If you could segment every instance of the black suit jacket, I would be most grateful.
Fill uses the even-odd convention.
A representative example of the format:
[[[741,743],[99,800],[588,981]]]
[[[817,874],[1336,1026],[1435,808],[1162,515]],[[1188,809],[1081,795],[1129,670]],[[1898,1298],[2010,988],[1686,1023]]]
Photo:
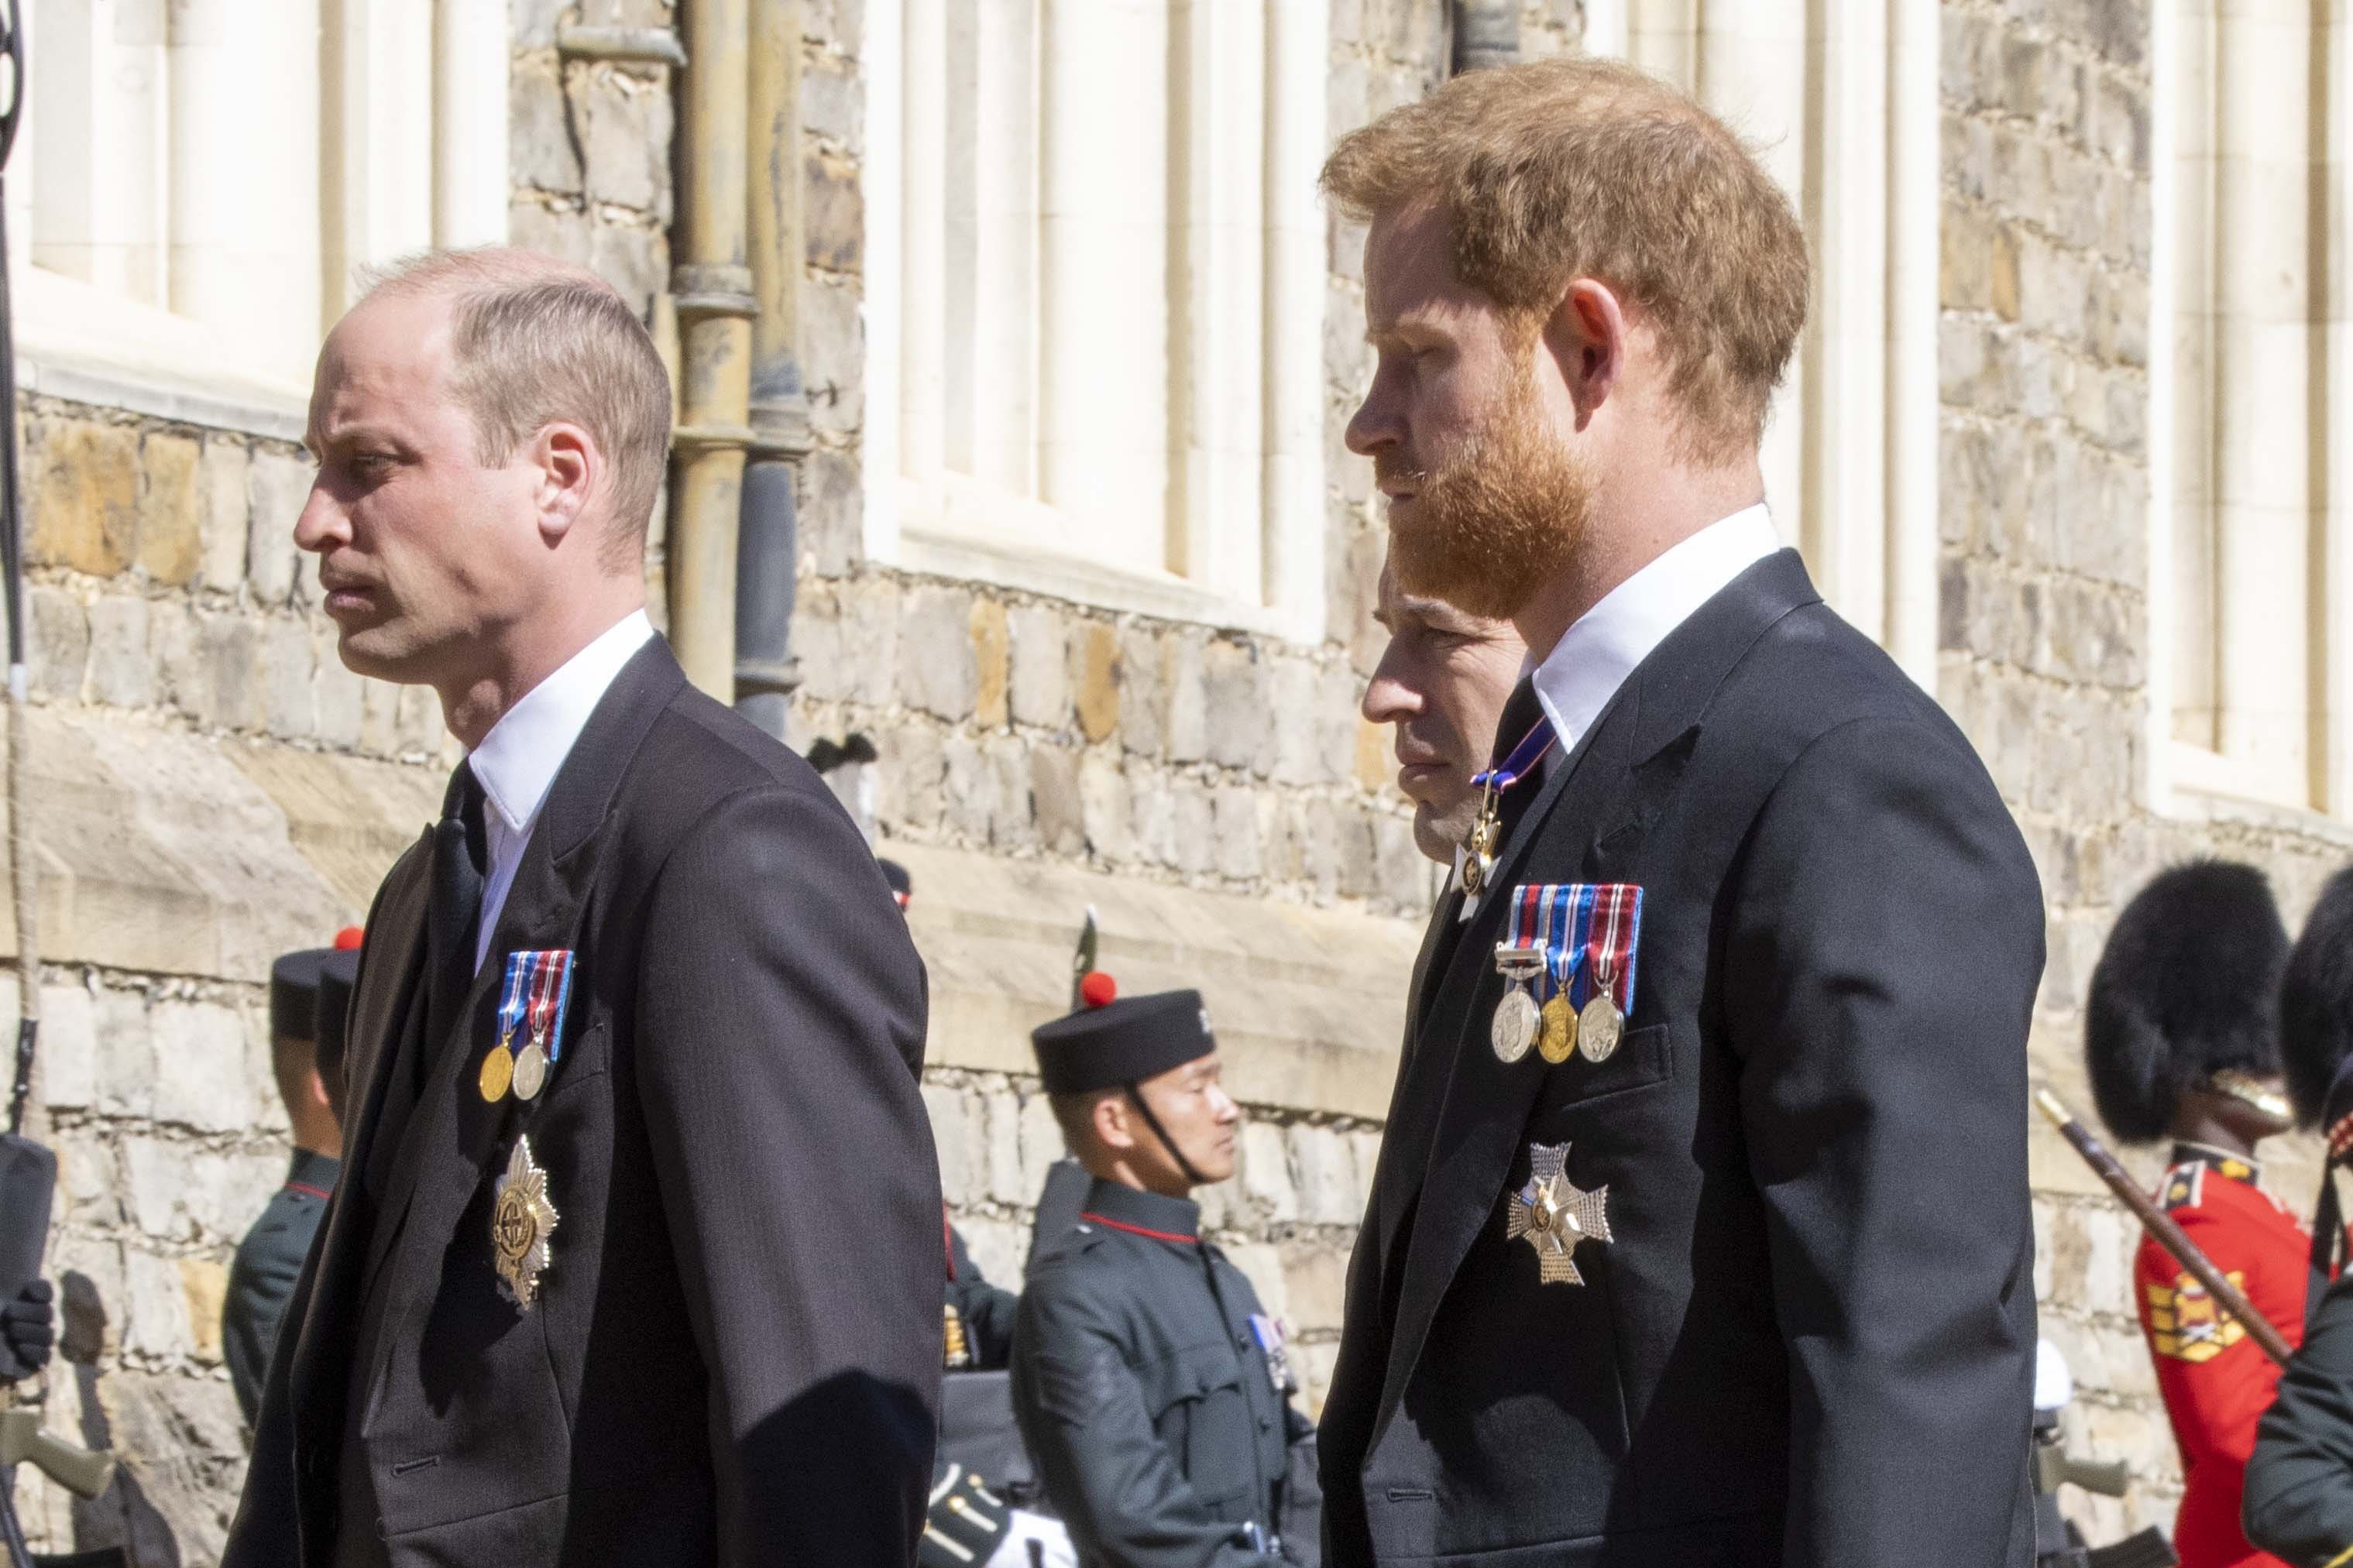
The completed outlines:
[[[420,1033],[429,834],[392,869],[371,913],[352,1015],[346,1173],[293,1299],[267,1386],[244,1495],[223,1561],[230,1568],[326,1563],[337,1531],[375,1525],[336,1517],[343,1446],[362,1444],[392,1563],[525,1564],[911,1563],[928,1488],[942,1357],[940,1191],[919,1082],[925,1016],[923,972],[870,851],[833,798],[798,757],[688,684],[659,638],[627,665],[579,737],[539,816],[457,1035],[425,1050],[430,1076],[380,1192],[366,1178],[400,1042]],[[536,1102],[485,1104],[475,1087],[508,952],[554,947],[576,952],[563,1058]],[[522,1312],[496,1289],[490,1228],[491,1181],[526,1131],[561,1215],[536,1307]],[[351,1347],[369,1287],[386,1292],[364,1410],[345,1409]]]
[[[2044,956],[2040,888],[2019,833],[1963,735],[1879,651],[1821,605],[1792,552],[1751,567],[1659,645],[1525,810],[1499,858],[1496,883],[1635,882],[1645,888],[1636,1003],[1619,1051],[1605,1063],[1498,1062],[1487,1042],[1506,898],[1491,895],[1458,932],[1443,902],[1348,1286],[1344,1338],[1321,1429],[1330,1563],[1630,1564],[1990,1568],[2031,1559],[2027,1462],[2035,1321],[2026,1158],[2028,1018]],[[1527,1179],[1529,1145],[1568,1143],[1567,1175],[1581,1189],[1606,1187],[1614,1242],[1575,1248],[1586,1285],[1540,1285],[1532,1249],[1504,1237],[1504,1194]]]

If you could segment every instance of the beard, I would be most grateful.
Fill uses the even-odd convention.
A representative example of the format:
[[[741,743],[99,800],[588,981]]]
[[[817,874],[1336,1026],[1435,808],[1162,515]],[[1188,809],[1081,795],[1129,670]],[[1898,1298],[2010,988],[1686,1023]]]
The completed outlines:
[[[1569,569],[1582,554],[1592,519],[1594,484],[1589,466],[1551,435],[1540,413],[1531,371],[1525,368],[1494,400],[1461,448],[1425,475],[1408,518],[1391,515],[1390,558],[1398,584],[1408,593],[1439,599],[1473,616],[1507,619],[1523,608],[1538,587]]]

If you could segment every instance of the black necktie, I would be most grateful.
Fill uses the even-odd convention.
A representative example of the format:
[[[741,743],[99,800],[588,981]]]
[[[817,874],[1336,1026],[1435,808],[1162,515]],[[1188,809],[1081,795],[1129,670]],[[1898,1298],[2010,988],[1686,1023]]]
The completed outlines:
[[[1499,767],[1545,716],[1531,678],[1523,678],[1512,691],[1500,718],[1490,767]],[[1546,770],[1540,763],[1502,795],[1499,803],[1499,831],[1496,850],[1499,855],[1533,799],[1543,790]],[[1543,760],[1549,763],[1560,747],[1557,740]]]
[[[434,829],[427,905],[428,970],[427,1051],[420,1054],[419,1066],[437,1056],[456,1021],[473,984],[476,928],[488,859],[482,790],[468,763],[461,763],[451,775],[441,818]]]

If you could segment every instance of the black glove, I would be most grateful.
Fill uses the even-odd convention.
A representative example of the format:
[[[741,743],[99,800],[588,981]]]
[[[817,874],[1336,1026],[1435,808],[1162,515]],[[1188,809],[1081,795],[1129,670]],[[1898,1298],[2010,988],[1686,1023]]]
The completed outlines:
[[[0,1307],[0,1380],[14,1381],[47,1365],[56,1341],[54,1290],[47,1279],[35,1279],[12,1300]]]

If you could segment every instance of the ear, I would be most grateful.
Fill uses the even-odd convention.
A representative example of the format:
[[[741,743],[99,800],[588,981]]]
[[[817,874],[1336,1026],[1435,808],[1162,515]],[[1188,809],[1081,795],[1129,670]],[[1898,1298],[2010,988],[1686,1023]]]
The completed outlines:
[[[1579,278],[1572,282],[1543,328],[1542,343],[1566,386],[1576,413],[1577,427],[1581,431],[1616,387],[1625,365],[1629,330],[1621,302],[1609,286],[1590,278]]]
[[[1130,1115],[1130,1108],[1124,1094],[1107,1093],[1096,1100],[1091,1114],[1092,1125],[1097,1140],[1104,1148],[1116,1152],[1124,1152],[1135,1147],[1136,1139]]]
[[[536,502],[542,536],[550,546],[557,544],[583,521],[602,476],[604,459],[592,437],[581,425],[559,420],[542,428],[532,440],[531,455],[537,472]]]
[[[322,1073],[314,1067],[304,1075],[305,1098],[312,1107],[321,1110],[332,1110],[332,1103],[325,1086]]]

